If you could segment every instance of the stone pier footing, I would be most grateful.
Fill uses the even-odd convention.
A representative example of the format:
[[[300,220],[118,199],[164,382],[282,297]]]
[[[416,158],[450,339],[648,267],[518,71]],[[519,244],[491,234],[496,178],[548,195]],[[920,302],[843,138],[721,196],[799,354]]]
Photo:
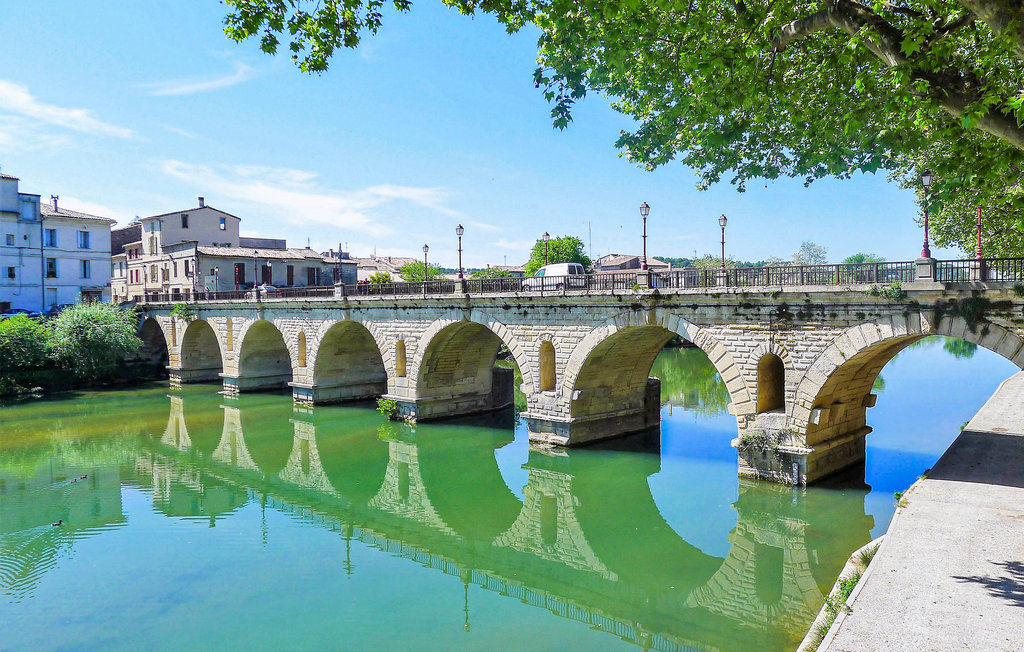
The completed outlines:
[[[539,416],[525,415],[529,433],[529,437],[532,442],[565,446],[577,446],[639,432],[660,425],[660,390],[661,384],[658,378],[652,377],[647,380],[643,407],[639,409],[572,418],[567,421],[560,421]]]
[[[385,394],[382,398],[395,400],[399,409],[396,418],[409,421],[427,421],[486,413],[506,408],[514,403],[514,370],[505,368],[494,368],[490,392],[482,393],[476,392],[419,398],[414,400],[399,396]]]
[[[866,435],[871,432],[871,427],[864,427],[854,432],[810,447],[787,441],[784,436],[774,450],[745,450],[742,444],[743,435],[732,442],[738,450],[739,476],[786,484],[805,485],[816,482],[828,476],[864,462],[866,458]]]
[[[351,384],[321,385],[312,385],[292,382],[287,384],[292,388],[293,402],[303,405],[315,405],[346,402],[373,399],[386,393],[386,382]]]
[[[221,369],[218,365],[217,367],[194,369],[179,369],[168,367],[170,385],[173,387],[179,387],[185,384],[221,381]]]
[[[291,380],[291,374],[278,374],[238,377],[221,374],[223,385],[223,393],[230,396],[248,392],[272,391],[287,388]]]

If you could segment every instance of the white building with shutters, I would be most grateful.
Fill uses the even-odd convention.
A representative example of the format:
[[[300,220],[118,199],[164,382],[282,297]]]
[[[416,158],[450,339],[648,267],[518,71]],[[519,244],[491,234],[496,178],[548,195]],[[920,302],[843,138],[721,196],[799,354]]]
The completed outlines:
[[[41,201],[41,195],[19,192],[19,178],[0,174],[0,311],[13,308],[41,311],[53,306],[95,300],[108,300],[110,296],[111,227],[116,220],[70,210],[59,206],[59,199],[54,195],[47,201]]]

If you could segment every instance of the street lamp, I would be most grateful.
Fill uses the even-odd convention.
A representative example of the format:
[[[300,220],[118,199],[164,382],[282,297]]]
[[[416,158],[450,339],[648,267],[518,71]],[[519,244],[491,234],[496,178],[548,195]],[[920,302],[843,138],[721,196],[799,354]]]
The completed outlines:
[[[214,275],[215,281],[214,285],[213,292],[219,292],[219,266],[214,266]]]
[[[921,174],[920,179],[925,191],[925,199],[923,207],[924,211],[924,241],[921,256],[924,258],[931,258],[931,254],[929,244],[929,223],[928,200],[929,190],[933,180],[933,176],[930,169],[925,169]]]
[[[464,233],[464,227],[460,224],[455,228],[458,238],[458,267],[459,265],[458,276],[459,280],[463,280],[462,253],[462,237]]]
[[[980,261],[983,260],[982,239],[981,229],[982,223],[982,208],[979,204],[977,208],[977,239],[976,260]]]
[[[721,271],[724,272],[726,267],[725,260],[725,229],[727,222],[727,217],[723,214],[721,214],[718,220],[718,222],[721,228]]]
[[[266,265],[268,269],[268,272],[267,285],[273,285],[272,272],[272,262],[268,260],[268,261]]]
[[[428,256],[429,246],[426,244],[424,244],[422,249],[424,254],[424,282],[427,283],[429,275],[428,268]]]
[[[256,300],[259,301],[260,297],[259,286],[259,276],[258,255],[258,251],[254,250],[253,258],[254,260],[254,273],[253,280]]]
[[[646,240],[647,236],[646,231],[646,222],[650,211],[650,207],[645,201],[640,205],[639,210],[643,220],[643,251],[641,269],[646,271],[648,268],[646,252]]]
[[[550,237],[549,233],[545,232],[542,237],[544,242],[544,263],[546,267],[548,264],[548,244]]]

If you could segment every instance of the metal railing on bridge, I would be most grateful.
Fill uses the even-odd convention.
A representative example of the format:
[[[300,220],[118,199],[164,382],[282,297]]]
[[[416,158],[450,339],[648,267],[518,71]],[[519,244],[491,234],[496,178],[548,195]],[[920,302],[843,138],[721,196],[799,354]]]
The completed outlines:
[[[331,286],[286,287],[259,291],[253,289],[212,292],[200,291],[187,295],[176,293],[151,293],[139,299],[145,303],[168,303],[206,301],[261,300],[341,297],[443,295],[459,292],[478,295],[520,293],[606,292],[625,291],[647,287],[661,289],[689,289],[743,287],[772,288],[810,286],[838,286],[872,284],[908,283],[917,280],[917,264],[912,261],[809,265],[714,269],[684,268],[661,272],[635,271],[562,276],[505,277],[456,280],[447,279],[416,282],[366,283]],[[944,283],[987,281],[994,282],[1024,282],[1024,258],[935,261],[935,280]]]

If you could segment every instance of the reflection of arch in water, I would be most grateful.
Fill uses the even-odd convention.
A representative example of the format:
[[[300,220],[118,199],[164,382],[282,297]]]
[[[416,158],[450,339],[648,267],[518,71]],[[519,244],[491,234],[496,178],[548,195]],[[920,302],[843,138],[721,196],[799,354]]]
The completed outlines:
[[[275,477],[284,469],[292,452],[295,432],[291,421],[293,406],[290,398],[277,395],[249,395],[240,397],[231,407],[225,407],[225,432],[228,432],[228,418],[237,419],[238,435],[256,469],[266,477]]]
[[[374,410],[349,408],[342,410],[334,408],[328,410],[314,410],[311,425],[314,429],[320,462],[333,490],[344,499],[355,505],[366,505],[378,492],[384,483],[389,461],[389,444],[378,435],[380,417]]]
[[[457,536],[457,534],[436,511],[430,501],[426,488],[426,484],[421,475],[417,448],[416,444],[392,439],[388,444],[389,459],[383,482],[376,494],[368,503],[370,507],[417,523],[442,534]]]
[[[512,441],[512,433],[496,429],[483,432],[478,428],[462,434],[457,426],[448,427],[437,426],[429,428],[419,428],[417,434],[417,460],[428,498],[434,510],[447,525],[467,540],[489,543],[511,526],[524,506],[509,489],[502,476],[495,457],[495,450]]]

